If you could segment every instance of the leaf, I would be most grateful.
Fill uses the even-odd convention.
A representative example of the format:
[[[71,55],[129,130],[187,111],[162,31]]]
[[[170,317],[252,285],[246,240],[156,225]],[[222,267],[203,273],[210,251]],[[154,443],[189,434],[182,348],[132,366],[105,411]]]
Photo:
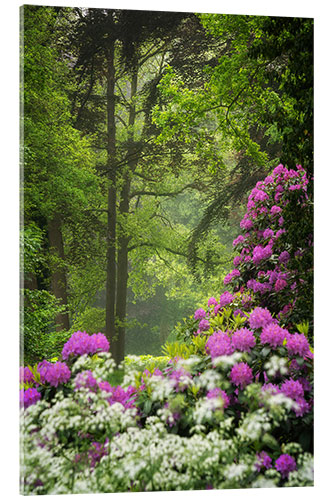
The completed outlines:
[[[152,401],[148,399],[149,400],[146,400],[144,404],[143,411],[146,414],[144,415],[148,415],[150,413],[152,406]]]
[[[267,357],[270,352],[271,352],[271,348],[269,347],[264,347],[261,352],[261,357]]]
[[[267,433],[262,437],[262,439],[263,443],[267,446],[273,450],[279,450],[280,448],[280,447],[277,441],[271,434]]]

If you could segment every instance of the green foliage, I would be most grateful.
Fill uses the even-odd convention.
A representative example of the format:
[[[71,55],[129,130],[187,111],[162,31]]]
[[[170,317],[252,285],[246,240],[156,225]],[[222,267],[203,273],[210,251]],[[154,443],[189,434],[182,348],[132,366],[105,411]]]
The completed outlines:
[[[163,347],[162,345],[162,351],[165,355],[171,357],[169,358],[180,357],[186,359],[193,354],[195,350],[192,346],[188,346],[183,343],[177,341],[172,343],[167,342]]]
[[[100,308],[94,307],[86,307],[82,313],[75,318],[73,322],[71,327],[71,331],[85,331],[88,333],[96,333],[105,331],[105,310]]]
[[[61,305],[59,300],[46,290],[34,290],[24,289],[24,303],[22,329],[22,342],[24,361],[26,363],[34,363],[44,358],[49,359],[55,356],[59,356],[65,340],[67,340],[69,335],[67,331],[57,332],[55,328],[55,316],[65,310],[65,306]]]

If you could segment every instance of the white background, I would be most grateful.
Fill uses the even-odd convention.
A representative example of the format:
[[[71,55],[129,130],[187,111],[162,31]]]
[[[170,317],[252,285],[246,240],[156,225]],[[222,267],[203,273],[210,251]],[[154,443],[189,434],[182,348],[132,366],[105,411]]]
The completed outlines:
[[[207,499],[262,499],[269,495],[272,499],[283,498],[321,499],[332,498],[333,474],[331,463],[332,459],[332,413],[333,409],[332,370],[333,361],[332,350],[333,324],[332,288],[333,198],[332,173],[332,91],[332,20],[330,2],[323,0],[282,0],[278,2],[235,0],[230,1],[162,0],[87,1],[69,2],[65,0],[57,2],[37,0],[25,4],[70,6],[173,11],[306,17],[315,17],[315,488],[307,488],[206,491],[170,493],[135,493],[109,494],[104,497],[114,500],[199,499],[204,495]],[[7,0],[1,7],[0,29],[1,37],[0,81],[1,117],[1,179],[0,183],[1,245],[0,267],[1,271],[0,362],[1,373],[0,438],[1,477],[0,492],[5,499],[18,498],[19,450],[18,428],[19,304],[19,133],[19,6],[23,4],[16,0]],[[93,495],[69,495],[64,498],[93,499]]]

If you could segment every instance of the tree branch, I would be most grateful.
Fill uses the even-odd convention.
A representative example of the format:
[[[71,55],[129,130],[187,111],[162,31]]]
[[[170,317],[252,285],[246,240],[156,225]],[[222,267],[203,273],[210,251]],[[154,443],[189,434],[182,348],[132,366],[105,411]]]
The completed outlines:
[[[157,249],[164,250],[168,251],[170,253],[187,258],[189,256],[184,252],[180,252],[182,251],[175,250],[169,247],[165,247],[165,246],[148,242],[143,242],[130,246],[128,249],[129,252],[135,249],[142,247],[147,247],[154,248],[157,253]],[[210,264],[219,265],[223,264],[223,261],[208,261],[203,259],[199,257],[197,257],[198,260],[206,264],[208,263]]]
[[[158,197],[163,196],[175,196],[182,193],[183,192],[187,189],[190,188],[194,189],[196,188],[196,184],[195,183],[191,183],[184,186],[180,190],[176,191],[160,193],[156,192],[144,191],[133,191],[130,195],[131,199],[132,198],[139,195],[142,196],[154,196]]]

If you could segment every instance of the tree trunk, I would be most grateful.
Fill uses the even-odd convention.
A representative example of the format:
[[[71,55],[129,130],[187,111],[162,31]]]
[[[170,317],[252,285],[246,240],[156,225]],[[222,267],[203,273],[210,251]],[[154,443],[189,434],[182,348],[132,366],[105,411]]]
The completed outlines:
[[[57,298],[61,299],[61,303],[67,307],[67,281],[66,272],[64,266],[64,250],[61,226],[61,218],[59,214],[56,214],[48,224],[48,232],[51,255],[55,258],[55,262],[51,266],[51,288],[52,292]],[[69,316],[67,312],[57,314],[55,319],[57,327],[56,326],[57,331],[64,329],[69,330]]]
[[[117,340],[115,326],[115,308],[116,286],[116,198],[117,194],[116,185],[116,141],[115,108],[115,67],[114,62],[115,44],[111,40],[107,53],[107,145],[108,179],[109,183],[108,190],[108,210],[107,233],[107,265],[106,288],[106,335],[110,343],[111,352],[115,358]]]
[[[128,271],[128,247],[129,239],[126,235],[126,228],[120,228],[120,234],[118,234],[118,243],[117,276],[117,297],[116,302],[117,342],[115,355],[115,359],[118,365],[124,358],[125,354],[125,329],[127,293]],[[129,197],[130,181],[127,175],[121,194],[121,199],[119,209],[120,214],[127,214],[129,209]]]
[[[127,301],[128,265],[128,250],[129,238],[126,234],[126,222],[123,228],[120,224],[120,230],[118,240],[119,246],[118,253],[117,270],[118,274],[117,279],[117,297],[116,306],[117,332],[118,342],[117,340],[116,359],[118,364],[125,358],[125,340],[126,328],[125,323],[126,319]],[[135,152],[134,147],[134,132],[133,128],[135,123],[135,106],[132,99],[129,113],[129,119],[128,123],[129,129],[129,140],[128,153],[129,161],[123,173],[123,183],[119,208],[120,214],[126,216],[120,219],[123,224],[129,211],[129,199],[131,179],[131,174],[136,167],[137,161],[134,157]],[[131,83],[131,99],[137,94],[137,68],[133,72]]]

